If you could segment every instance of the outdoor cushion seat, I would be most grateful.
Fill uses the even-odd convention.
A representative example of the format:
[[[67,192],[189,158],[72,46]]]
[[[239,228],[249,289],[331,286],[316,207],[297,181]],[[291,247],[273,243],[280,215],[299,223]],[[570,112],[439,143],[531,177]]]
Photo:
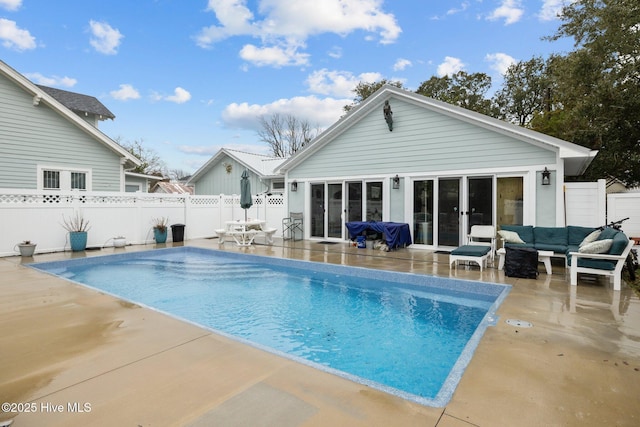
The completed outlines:
[[[565,253],[567,249],[567,245],[554,244],[542,243],[536,243],[534,247],[535,249],[545,251],[552,251],[556,253],[564,254]]]
[[[486,265],[486,261],[490,254],[491,250],[491,246],[464,245],[451,251],[449,261],[450,269],[454,263],[457,269],[457,261],[468,261],[477,263],[482,271],[484,266]]]

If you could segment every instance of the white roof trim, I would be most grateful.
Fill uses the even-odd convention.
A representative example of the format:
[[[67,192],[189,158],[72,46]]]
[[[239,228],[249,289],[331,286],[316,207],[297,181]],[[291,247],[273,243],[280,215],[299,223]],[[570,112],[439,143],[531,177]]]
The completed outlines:
[[[0,71],[34,97],[34,106],[44,103],[60,114],[65,118],[97,140],[101,142],[118,155],[125,158],[136,165],[140,165],[141,161],[95,127],[91,125],[37,86],[21,74],[0,60]]]
[[[385,85],[352,110],[344,117],[332,125],[309,144],[282,164],[277,171],[283,173],[295,167],[356,123],[386,99],[394,96],[443,114],[507,135],[525,142],[557,150],[561,159],[574,159],[570,162],[575,166],[571,168],[576,175],[583,172],[597,153],[597,151],[497,119],[469,110],[439,101],[389,85]]]

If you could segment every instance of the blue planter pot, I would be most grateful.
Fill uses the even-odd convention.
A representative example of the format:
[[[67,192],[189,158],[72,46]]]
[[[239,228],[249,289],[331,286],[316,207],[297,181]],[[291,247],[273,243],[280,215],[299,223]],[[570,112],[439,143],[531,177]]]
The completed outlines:
[[[69,235],[70,246],[72,251],[83,251],[86,249],[87,241],[87,232],[70,232]]]
[[[156,228],[153,229],[154,233],[154,236],[156,243],[165,243],[167,239],[167,229],[161,230],[160,230]]]

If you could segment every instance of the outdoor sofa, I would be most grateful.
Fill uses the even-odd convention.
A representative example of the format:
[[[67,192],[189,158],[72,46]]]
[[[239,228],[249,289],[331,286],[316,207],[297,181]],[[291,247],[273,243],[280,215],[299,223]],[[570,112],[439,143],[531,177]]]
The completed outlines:
[[[576,226],[558,227],[542,227],[511,225],[501,225],[499,233],[503,241],[503,247],[526,247],[533,248],[539,251],[553,251],[553,257],[565,258],[565,266],[569,267],[571,272],[570,279],[571,285],[577,285],[577,273],[585,273],[608,276],[614,283],[614,290],[621,290],[621,271],[625,261],[634,243],[621,231],[610,228],[602,229]]]

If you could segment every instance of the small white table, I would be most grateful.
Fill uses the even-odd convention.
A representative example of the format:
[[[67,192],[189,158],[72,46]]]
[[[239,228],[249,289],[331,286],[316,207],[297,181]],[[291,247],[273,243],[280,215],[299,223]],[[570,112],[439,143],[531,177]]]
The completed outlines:
[[[245,221],[244,220],[230,221],[226,221],[225,235],[231,236],[239,246],[251,246],[256,235],[261,233],[262,229],[266,225],[266,221],[262,220],[253,219]]]
[[[539,262],[543,262],[546,270],[546,274],[550,275],[552,274],[551,257],[555,254],[551,251],[544,251],[540,250],[536,252],[538,253],[538,258]],[[505,261],[506,252],[505,248],[500,248],[497,252],[499,259],[498,266],[498,270],[503,270]]]

